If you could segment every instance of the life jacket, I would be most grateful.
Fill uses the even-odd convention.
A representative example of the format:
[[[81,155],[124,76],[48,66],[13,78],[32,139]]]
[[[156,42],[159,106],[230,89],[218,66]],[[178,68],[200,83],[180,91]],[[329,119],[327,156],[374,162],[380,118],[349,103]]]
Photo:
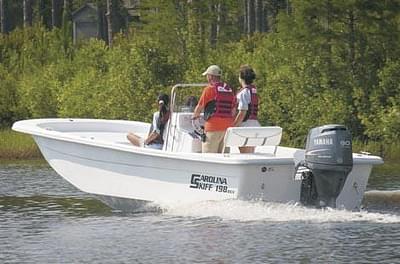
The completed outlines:
[[[253,85],[247,85],[245,89],[247,89],[250,91],[251,97],[251,101],[249,105],[248,106],[248,110],[246,113],[246,115],[243,121],[244,122],[250,119],[253,120],[257,120],[258,108],[258,101],[257,90],[255,86]]]
[[[215,117],[230,118],[232,117],[232,110],[234,107],[236,100],[232,88],[226,83],[219,82],[212,85],[215,90],[215,99],[206,104],[204,111],[204,119],[207,120],[211,117]]]

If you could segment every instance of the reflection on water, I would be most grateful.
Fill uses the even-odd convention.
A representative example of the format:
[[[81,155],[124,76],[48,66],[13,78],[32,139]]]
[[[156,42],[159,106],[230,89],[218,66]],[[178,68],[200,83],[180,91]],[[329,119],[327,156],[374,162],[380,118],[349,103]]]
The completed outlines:
[[[396,213],[400,213],[400,191],[398,190],[380,191],[382,190],[373,190],[365,193],[363,201],[363,206],[370,211],[376,211]]]
[[[85,196],[85,194],[79,191],[68,183],[60,178],[44,161],[40,160],[39,161],[35,161],[12,163],[0,163],[0,179],[1,183],[0,190],[0,196],[29,196],[38,195],[61,196],[59,195],[68,196]]]
[[[34,196],[26,197],[4,196],[0,198],[0,209],[3,211],[20,212],[24,212],[24,214],[31,214],[33,215],[39,212],[40,214],[44,211],[54,214],[64,214],[67,216],[76,216],[74,217],[82,216],[84,217],[93,215],[102,216],[107,216],[112,214],[112,210],[110,208],[99,201],[93,198],[58,197],[46,196]]]
[[[365,209],[360,212],[311,209],[292,204],[280,204],[238,201],[205,202],[188,205],[170,204],[160,205],[162,210],[142,211],[138,213],[128,213],[112,210],[94,197],[79,191],[61,178],[43,162],[33,163],[12,163],[0,164],[0,263],[351,263],[395,263],[400,257],[400,191],[399,168],[395,166],[391,169],[383,168],[374,171],[363,204]]]

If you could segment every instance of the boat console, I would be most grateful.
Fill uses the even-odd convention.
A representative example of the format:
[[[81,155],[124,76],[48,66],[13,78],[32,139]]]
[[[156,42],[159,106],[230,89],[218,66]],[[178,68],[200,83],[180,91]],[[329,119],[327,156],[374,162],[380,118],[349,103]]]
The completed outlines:
[[[167,126],[165,142],[164,146],[164,150],[174,152],[178,152],[201,153],[201,139],[199,135],[195,133],[192,124],[191,118],[193,114],[192,112],[173,112]]]

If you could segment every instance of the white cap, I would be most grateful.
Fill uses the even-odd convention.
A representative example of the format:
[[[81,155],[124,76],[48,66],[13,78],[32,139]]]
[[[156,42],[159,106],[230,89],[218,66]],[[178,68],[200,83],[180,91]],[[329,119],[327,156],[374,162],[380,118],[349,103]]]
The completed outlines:
[[[215,65],[212,65],[207,68],[207,70],[203,73],[202,74],[203,76],[208,75],[220,76],[222,75],[222,71],[219,66]]]

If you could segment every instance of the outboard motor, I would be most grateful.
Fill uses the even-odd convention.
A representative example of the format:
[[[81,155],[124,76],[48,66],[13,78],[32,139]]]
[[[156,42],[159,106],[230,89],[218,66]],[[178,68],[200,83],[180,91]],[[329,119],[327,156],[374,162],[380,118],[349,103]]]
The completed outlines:
[[[339,125],[324,125],[326,126],[317,127],[310,130],[307,139],[305,153],[305,160],[299,164],[296,173],[301,175],[302,182],[301,187],[301,195],[300,200],[305,205],[310,205],[320,207],[327,207],[336,208],[336,200],[342,189],[349,173],[352,169],[353,164],[352,153],[352,147],[351,134],[345,126]]]

